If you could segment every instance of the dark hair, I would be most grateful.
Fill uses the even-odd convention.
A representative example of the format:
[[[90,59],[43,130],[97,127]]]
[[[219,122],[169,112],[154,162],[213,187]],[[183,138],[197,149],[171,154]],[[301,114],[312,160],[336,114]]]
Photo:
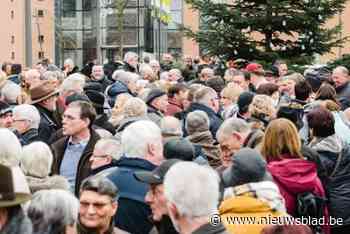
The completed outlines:
[[[216,76],[212,78],[207,80],[205,83],[206,86],[210,87],[215,90],[219,95],[221,91],[222,91],[225,86],[225,82],[220,76]]]
[[[243,73],[245,81],[250,81],[251,79],[251,73],[244,71]]]
[[[12,75],[19,74],[22,72],[22,65],[20,64],[12,64],[11,69],[11,73]]]
[[[168,96],[169,98],[173,98],[177,93],[178,95],[180,91],[186,91],[188,89],[186,85],[181,83],[178,83],[172,86],[168,89]]]
[[[327,137],[332,135],[335,134],[335,129],[334,124],[335,126],[335,121],[333,115],[330,111],[325,108],[321,107],[314,109],[307,114],[307,119],[309,127],[313,130],[313,135],[317,137]]]
[[[336,96],[336,92],[335,88],[331,85],[327,83],[323,83],[320,87],[316,94],[315,100],[331,100],[337,103]]]
[[[105,195],[109,196],[113,199],[117,197],[118,192],[118,188],[108,179],[104,177],[100,176],[91,176],[84,180],[81,185],[80,188],[79,196],[85,191],[92,191],[97,193],[101,195]]]
[[[306,101],[309,97],[312,91],[312,89],[310,85],[306,80],[302,80],[302,81],[296,83],[295,88],[294,86],[295,95],[296,99],[304,101]]]
[[[270,96],[277,91],[278,91],[279,88],[278,85],[277,85],[273,83],[264,83],[263,85],[262,83],[256,91],[256,94],[261,94]]]
[[[96,118],[96,111],[92,104],[86,101],[75,101],[70,104],[69,103],[69,107],[76,107],[80,108],[80,118],[83,119],[88,118],[90,121],[89,127],[90,129],[92,125]]]
[[[2,68],[2,71],[6,72],[6,68],[8,65],[12,66],[12,63],[10,62],[4,62],[2,65],[1,70]]]

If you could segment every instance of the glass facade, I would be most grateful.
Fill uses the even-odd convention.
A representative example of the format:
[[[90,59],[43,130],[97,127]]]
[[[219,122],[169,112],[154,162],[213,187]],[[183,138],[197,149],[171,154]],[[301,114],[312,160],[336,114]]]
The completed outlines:
[[[140,55],[144,52],[152,53],[158,56],[161,53],[165,52],[167,47],[167,27],[157,19],[152,16],[152,7],[149,0],[56,0],[56,7],[55,11],[56,17],[56,62],[62,65],[64,60],[71,57],[79,67],[90,61],[96,61],[101,63],[107,60],[116,60],[120,59],[120,46],[122,45],[123,51],[134,51]],[[118,26],[118,7],[126,3],[123,20],[123,29],[121,33]],[[123,39],[121,44],[121,35]]]

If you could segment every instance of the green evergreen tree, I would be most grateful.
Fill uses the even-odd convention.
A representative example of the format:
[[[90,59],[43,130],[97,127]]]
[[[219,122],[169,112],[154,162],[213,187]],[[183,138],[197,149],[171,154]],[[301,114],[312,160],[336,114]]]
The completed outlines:
[[[184,28],[185,34],[198,42],[201,48],[207,51],[211,54],[226,57],[244,58],[250,60],[262,60],[270,62],[278,58],[292,61],[295,63],[306,63],[311,61],[314,54],[324,54],[331,51],[333,47],[341,46],[347,38],[341,37],[341,26],[340,24],[332,28],[325,27],[327,21],[341,12],[344,8],[347,0],[232,0],[231,3],[218,3],[212,0],[185,0],[194,10],[198,10],[201,16],[201,25],[199,30],[195,32],[188,28]]]

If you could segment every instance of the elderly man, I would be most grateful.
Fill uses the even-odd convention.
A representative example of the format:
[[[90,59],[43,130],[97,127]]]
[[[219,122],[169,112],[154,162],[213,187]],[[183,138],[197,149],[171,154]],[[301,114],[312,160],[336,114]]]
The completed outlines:
[[[241,119],[235,118],[229,118],[223,122],[219,129],[217,133],[217,139],[219,143],[221,154],[221,158],[222,166],[216,169],[221,172],[226,168],[232,165],[232,155],[243,147],[258,148],[263,138],[264,134],[261,130],[256,130],[252,131],[249,126],[247,122]]]
[[[11,127],[11,126],[13,122],[13,116],[11,107],[6,102],[2,101],[0,101],[0,128],[7,128]]]
[[[158,234],[174,234],[178,233],[171,222],[166,205],[166,200],[164,194],[164,188],[163,184],[164,178],[167,172],[172,166],[181,161],[176,159],[171,159],[164,161],[161,165],[151,172],[147,171],[148,172],[139,171],[141,172],[135,172],[134,175],[136,179],[142,182],[150,185],[150,188],[146,195],[145,200],[147,204],[149,204],[152,210],[152,219],[158,232]]]
[[[208,67],[206,67],[202,69],[199,75],[199,78],[191,81],[191,82],[188,83],[190,84],[200,84],[205,85],[207,80],[209,80],[213,78],[214,78],[214,70]]]
[[[36,69],[30,69],[24,73],[24,78],[25,84],[26,84],[28,88],[37,86],[41,81],[41,76],[40,72]]]
[[[39,128],[40,120],[40,115],[38,111],[34,106],[26,104],[16,106],[13,110],[13,121],[12,128],[15,129],[15,133],[16,133],[19,139],[22,146],[27,145],[35,141],[39,141],[38,128]]]
[[[133,173],[137,171],[153,171],[163,160],[163,148],[161,132],[158,126],[150,121],[140,120],[130,125],[123,131],[121,136],[122,152],[123,156],[117,164],[117,168],[108,175],[108,178],[120,189],[119,206],[115,219],[115,225],[120,228],[134,234],[141,234],[148,233],[152,227],[152,224],[149,219],[151,212],[150,207],[145,202],[145,196],[148,191],[149,187],[145,184],[138,181],[134,178]]]
[[[181,123],[177,118],[170,116],[165,116],[165,117],[161,119],[160,123],[161,133],[162,131],[163,142],[167,142],[168,140],[176,138],[176,139],[181,138],[182,138],[183,133]]]
[[[102,88],[103,93],[104,92],[108,86],[112,84],[112,81],[111,81],[106,77],[104,73],[103,66],[101,65],[95,65],[92,67],[92,71],[90,81],[89,79],[88,84],[91,83],[96,83],[101,84]]]
[[[127,52],[124,57],[124,65],[123,70],[127,71],[128,72],[136,73],[138,70],[138,58],[139,58],[137,54],[133,52]]]
[[[49,139],[54,132],[58,130],[59,122],[55,116],[56,106],[57,108],[56,102],[57,100],[58,90],[56,90],[55,85],[49,81],[43,81],[38,85],[30,89],[30,93],[32,101],[31,104],[35,106],[38,110],[40,114],[40,123],[38,131],[39,131],[39,139],[45,143],[49,143]]]
[[[114,226],[113,217],[116,212],[118,208],[118,204],[115,198],[117,197],[118,191],[117,187],[111,182],[107,179],[103,177],[90,177],[83,182],[80,188],[79,195],[80,206],[79,211],[79,221],[77,226],[77,230],[78,234],[98,233],[99,234],[126,234],[128,233]]]
[[[52,173],[61,175],[68,179],[72,190],[77,196],[79,187],[83,179],[89,176],[90,168],[89,160],[92,154],[93,149],[96,143],[100,138],[96,132],[91,128],[96,116],[96,112],[90,103],[82,101],[75,101],[68,106],[63,116],[63,135],[65,136],[51,145],[52,151],[53,149],[54,160],[52,168]]]
[[[337,94],[337,98],[338,100],[341,104],[342,109],[344,110],[349,107],[350,107],[350,91],[349,76],[349,72],[347,68],[342,66],[337,66],[333,71],[332,75],[332,79],[335,84]]]
[[[198,165],[192,162],[179,162],[170,168],[165,176],[164,183],[164,193],[167,200],[167,206],[170,217],[177,231],[183,234],[187,233],[200,234],[225,234],[227,233],[224,226],[220,222],[211,224],[209,222],[218,211],[217,209],[219,201],[219,177],[213,169]]]
[[[164,113],[166,112],[168,104],[168,98],[167,93],[159,89],[152,89],[148,94],[145,101],[148,106],[148,118],[154,122],[159,126],[160,126],[160,122],[163,117],[164,117]]]
[[[121,156],[121,146],[120,142],[114,139],[106,139],[104,138],[99,140],[96,144],[92,155],[90,159],[91,165],[91,170],[90,174],[95,175],[102,172],[103,174],[107,173],[107,169],[115,167],[117,163]]]
[[[209,128],[211,133],[214,138],[216,137],[216,133],[220,126],[222,122],[222,118],[221,117],[218,113],[219,109],[219,99],[217,94],[215,90],[211,88],[207,87],[203,87],[194,93],[194,101],[189,107],[186,111],[189,113],[196,110],[200,110],[205,112],[208,115],[210,123],[210,127]],[[186,114],[185,121],[186,121],[187,116]]]

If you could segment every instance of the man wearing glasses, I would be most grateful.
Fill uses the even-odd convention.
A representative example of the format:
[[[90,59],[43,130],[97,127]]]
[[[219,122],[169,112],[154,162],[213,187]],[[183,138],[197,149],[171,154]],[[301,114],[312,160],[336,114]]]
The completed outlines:
[[[79,220],[77,226],[77,233],[80,234],[96,233],[97,234],[103,233],[104,234],[126,234],[128,233],[114,226],[113,217],[117,210],[118,204],[116,200],[118,191],[115,185],[110,181],[106,178],[102,177],[90,177],[83,182],[80,188],[79,197],[80,197]]]

